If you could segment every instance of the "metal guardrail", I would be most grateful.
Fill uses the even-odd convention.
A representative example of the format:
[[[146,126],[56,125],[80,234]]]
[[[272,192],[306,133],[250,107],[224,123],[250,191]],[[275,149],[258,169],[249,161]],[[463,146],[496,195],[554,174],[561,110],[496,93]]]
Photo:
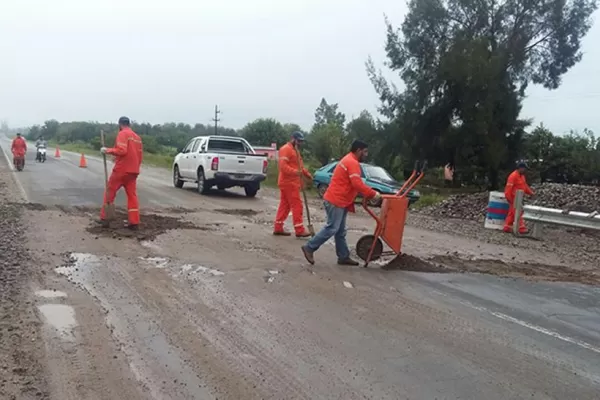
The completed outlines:
[[[564,226],[574,228],[596,230],[600,230],[600,214],[597,210],[591,213],[587,213],[564,210],[535,206],[523,206],[523,192],[518,190],[515,202],[516,220],[522,212],[523,219],[533,223],[532,237],[539,238],[542,234],[542,225],[546,224]],[[518,228],[518,223],[514,223],[514,227]]]

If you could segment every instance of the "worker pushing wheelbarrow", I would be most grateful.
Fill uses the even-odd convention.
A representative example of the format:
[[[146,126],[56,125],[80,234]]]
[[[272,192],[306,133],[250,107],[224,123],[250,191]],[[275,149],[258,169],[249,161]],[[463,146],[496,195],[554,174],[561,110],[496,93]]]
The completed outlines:
[[[424,162],[421,168],[419,167],[420,163],[417,161],[411,175],[405,182],[395,195],[382,195],[383,199],[379,216],[374,213],[368,206],[368,202],[364,199],[362,203],[364,209],[375,220],[376,224],[374,234],[362,236],[357,242],[356,246],[356,250],[358,257],[365,261],[364,267],[367,267],[370,262],[376,260],[385,255],[395,254],[396,256],[401,254],[403,236],[409,203],[407,195],[417,184],[423,177],[427,162]],[[383,243],[384,243],[392,250],[383,252]]]

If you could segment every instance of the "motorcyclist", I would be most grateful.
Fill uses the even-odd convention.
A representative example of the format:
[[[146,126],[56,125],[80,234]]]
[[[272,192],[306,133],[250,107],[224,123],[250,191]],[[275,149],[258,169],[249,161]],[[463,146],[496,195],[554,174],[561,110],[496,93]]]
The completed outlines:
[[[36,142],[35,146],[37,147],[35,148],[46,148],[47,146],[47,142],[44,138],[43,136],[40,136]]]
[[[41,156],[39,149],[46,149],[47,147],[47,142],[44,138],[43,136],[40,136],[37,141],[36,140],[35,146],[37,150],[36,155],[36,160],[40,160]]]
[[[24,157],[26,153],[27,149],[27,145],[25,140],[24,139],[21,135],[21,133],[17,133],[17,137],[13,140],[11,147],[11,150],[13,154],[13,163],[16,167],[16,160]],[[24,159],[22,162],[23,162],[24,165]]]

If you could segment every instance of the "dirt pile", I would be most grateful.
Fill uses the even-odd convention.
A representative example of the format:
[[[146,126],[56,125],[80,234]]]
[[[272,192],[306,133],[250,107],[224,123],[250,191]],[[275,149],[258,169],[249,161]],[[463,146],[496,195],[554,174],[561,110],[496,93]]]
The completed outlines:
[[[526,200],[526,204],[572,211],[592,212],[600,209],[600,187],[547,183],[539,185],[534,185],[535,196]],[[480,193],[454,195],[435,205],[418,210],[417,212],[436,217],[455,218],[479,221],[485,218],[489,196],[489,192],[478,192]]]
[[[216,227],[204,226],[198,226],[190,222],[168,216],[146,213],[142,213],[140,217],[141,221],[139,229],[134,231],[127,228],[127,214],[122,210],[116,210],[115,218],[110,222],[109,227],[104,227],[95,222],[87,228],[87,231],[96,235],[107,236],[119,239],[125,237],[140,240],[152,240],[161,234],[173,229],[184,229],[207,230],[217,229]]]
[[[467,259],[455,255],[437,256],[427,259],[423,259],[406,254],[400,254],[381,268],[385,270],[396,270],[422,272],[437,273],[476,273],[493,275],[508,278],[522,278],[537,281],[564,282],[572,282],[598,286],[600,282],[600,274],[591,271],[581,270],[575,270],[568,267],[535,263],[506,262],[495,259]]]

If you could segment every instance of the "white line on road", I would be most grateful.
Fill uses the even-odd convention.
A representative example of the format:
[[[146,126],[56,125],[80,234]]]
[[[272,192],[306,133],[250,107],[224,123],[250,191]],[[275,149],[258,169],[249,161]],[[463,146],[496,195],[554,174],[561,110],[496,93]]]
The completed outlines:
[[[28,197],[23,186],[22,185],[20,181],[16,175],[15,169],[12,162],[4,148],[4,146],[0,145],[0,148],[2,148],[2,151],[6,159],[8,165],[10,169],[13,173],[14,174],[13,176],[14,180],[18,187],[25,202],[28,202]]]
[[[466,301],[459,301],[463,304],[482,312],[486,312],[500,319],[510,322],[549,336],[575,345],[594,352],[600,354],[600,347],[595,346],[586,342],[567,336],[561,334],[555,331],[547,329],[537,325],[533,324],[527,322],[502,313],[489,310],[484,307],[478,306]]]

